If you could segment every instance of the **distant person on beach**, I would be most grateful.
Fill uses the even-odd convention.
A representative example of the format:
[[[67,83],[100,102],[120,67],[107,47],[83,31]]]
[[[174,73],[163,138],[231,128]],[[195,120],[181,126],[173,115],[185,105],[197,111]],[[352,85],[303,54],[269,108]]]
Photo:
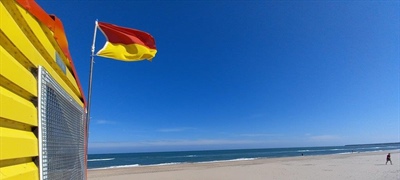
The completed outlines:
[[[392,166],[391,156],[389,152],[386,158],[386,165],[390,160],[390,162]]]

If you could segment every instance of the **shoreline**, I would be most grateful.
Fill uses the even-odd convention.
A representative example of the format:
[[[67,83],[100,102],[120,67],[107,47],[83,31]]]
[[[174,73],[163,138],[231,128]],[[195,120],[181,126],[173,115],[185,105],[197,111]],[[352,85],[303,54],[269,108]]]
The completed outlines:
[[[385,150],[371,151],[367,151],[357,152],[359,151],[351,152],[338,153],[330,154],[308,155],[300,156],[302,155],[294,156],[273,157],[266,157],[246,158],[241,158],[225,160],[206,161],[194,162],[175,162],[165,163],[155,164],[143,165],[137,164],[123,165],[106,167],[94,168],[87,169],[91,171],[100,170],[114,169],[125,168],[148,167],[163,166],[179,165],[192,164],[201,164],[206,163],[204,164],[211,163],[226,163],[240,161],[250,161],[268,159],[292,158],[301,157],[325,156],[334,155],[346,155],[351,154],[366,153],[383,152],[387,151],[388,152],[396,152],[396,151],[400,152],[400,149],[396,149],[392,150]],[[115,159],[113,158],[108,158],[111,159]]]
[[[225,160],[208,161],[196,162],[179,162],[163,163],[159,164],[143,165],[136,164],[128,165],[115,166],[100,168],[92,168],[87,170],[94,170],[92,171],[98,170],[117,169],[122,168],[126,168],[143,167],[147,167],[166,166],[177,165],[194,164],[198,164],[217,163],[225,163],[239,161],[251,161],[261,159],[266,159],[268,158],[237,158],[239,159]],[[280,157],[276,157],[275,158],[282,158]],[[275,157],[271,157],[270,159]]]
[[[239,179],[270,179],[292,179],[294,174],[297,179],[318,179],[322,178],[327,179],[345,175],[345,179],[377,179],[372,176],[366,176],[365,172],[369,172],[368,167],[373,169],[377,166],[385,165],[384,161],[387,153],[391,152],[394,165],[390,166],[386,169],[391,171],[376,172],[374,176],[391,177],[391,179],[400,179],[400,150],[390,150],[370,152],[358,152],[345,154],[315,155],[289,157],[261,158],[252,160],[213,162],[187,163],[164,165],[156,165],[99,169],[88,169],[88,179],[98,180],[121,179],[167,179]],[[316,172],[322,176],[314,176]],[[258,173],[259,177],[252,177]],[[345,172],[350,173],[348,177]],[[232,176],[227,178],[226,174]],[[351,164],[356,164],[356,166],[351,166]]]

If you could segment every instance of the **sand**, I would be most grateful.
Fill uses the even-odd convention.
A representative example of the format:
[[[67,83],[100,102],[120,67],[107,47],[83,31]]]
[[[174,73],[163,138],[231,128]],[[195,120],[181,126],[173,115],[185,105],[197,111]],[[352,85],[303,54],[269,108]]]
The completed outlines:
[[[110,169],[88,170],[88,180],[129,180],[133,179],[148,180],[246,180],[292,180],[296,179],[303,180],[400,180],[400,150],[394,151],[368,152],[360,153],[313,156],[308,156],[281,158],[271,158],[243,161],[224,162],[212,163],[200,163],[158,166],[132,167],[126,168]],[[386,153],[391,152],[393,165],[385,165],[386,159]]]

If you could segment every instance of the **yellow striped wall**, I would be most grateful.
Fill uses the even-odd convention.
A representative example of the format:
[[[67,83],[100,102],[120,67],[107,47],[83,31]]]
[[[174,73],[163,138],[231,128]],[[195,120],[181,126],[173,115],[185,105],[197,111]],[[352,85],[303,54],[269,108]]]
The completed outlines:
[[[37,73],[37,69],[39,65],[44,67],[63,88],[83,107],[82,96],[75,78],[71,72],[69,61],[58,46],[53,36],[52,31],[38,21],[23,8],[18,5],[14,0],[1,0],[0,3],[0,179],[27,179],[32,180],[39,179],[39,170],[35,160],[38,156],[38,139],[36,134],[38,123],[37,99],[38,95]],[[65,74],[56,63],[56,52],[62,60],[68,66]]]

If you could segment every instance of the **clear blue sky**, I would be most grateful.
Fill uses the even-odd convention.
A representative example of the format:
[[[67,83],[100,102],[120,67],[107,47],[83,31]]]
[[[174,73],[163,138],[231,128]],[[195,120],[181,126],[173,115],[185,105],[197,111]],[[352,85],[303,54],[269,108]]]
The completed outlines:
[[[138,29],[148,32],[155,37],[158,52],[153,62],[145,61],[129,63],[99,57],[95,58],[89,146],[89,153],[218,149],[237,148],[257,148],[340,145],[359,143],[393,142],[400,141],[399,99],[400,49],[400,1],[358,1],[354,2],[340,1],[307,1],[303,2],[253,1],[97,1],[51,1],[39,0],[38,2],[48,13],[55,14],[63,21],[73,59],[84,90],[87,95],[91,47],[95,20]],[[105,44],[105,37],[99,32],[96,43],[96,52]]]

